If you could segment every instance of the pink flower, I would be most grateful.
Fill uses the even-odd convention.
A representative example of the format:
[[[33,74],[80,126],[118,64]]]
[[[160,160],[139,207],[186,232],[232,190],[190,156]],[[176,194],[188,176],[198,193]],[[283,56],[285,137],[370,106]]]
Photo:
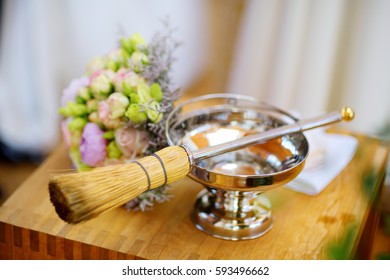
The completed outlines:
[[[123,128],[118,128],[115,132],[115,140],[118,147],[126,158],[132,159],[140,155],[145,151],[149,144],[149,138],[147,132],[136,129],[134,128],[127,127]]]
[[[87,123],[83,130],[82,137],[80,145],[80,152],[82,157],[82,161],[86,164],[90,166],[98,166],[102,162],[103,162],[106,157],[106,141],[103,137],[104,132],[100,129],[98,125],[94,123]]]
[[[115,75],[114,71],[108,70],[98,70],[91,74],[90,79],[90,86],[89,88],[94,96],[97,97],[105,97],[111,92],[112,88],[112,82],[111,82]]]
[[[98,56],[94,58],[93,58],[87,66],[87,73],[90,74],[91,74],[99,70],[101,70],[105,68],[107,62],[107,58],[106,58],[102,56]]]
[[[89,85],[89,81],[90,81],[88,77],[80,77],[82,78],[72,80],[68,87],[63,90],[63,93],[61,102],[62,106],[66,106],[67,102],[72,101],[70,102],[74,102],[75,99],[79,90],[81,87],[85,87]]]
[[[121,118],[111,118],[111,110],[110,106],[108,102],[104,100],[105,101],[100,101],[98,105],[98,113],[97,111],[99,121],[107,128],[110,129],[115,129],[121,126],[122,122]]]
[[[138,85],[143,84],[145,83],[145,79],[141,76],[131,71],[124,76],[123,84],[124,82],[123,86],[126,86],[132,88],[137,88]]]
[[[121,93],[114,93],[106,100],[100,101],[98,104],[98,110],[97,114],[100,122],[106,126],[107,128],[114,129],[120,126],[122,121],[121,118],[124,114],[129,103],[128,98]]]
[[[127,69],[123,68],[121,68],[116,72],[114,77],[113,78],[113,82],[115,89],[115,91],[119,92],[123,92],[123,89],[122,82],[125,76],[128,71]]]
[[[70,118],[63,120],[60,125],[61,125],[61,129],[63,138],[63,140],[67,148],[69,148],[71,144],[71,133],[70,133],[68,125],[69,125]]]
[[[104,123],[108,121],[109,120],[110,112],[110,107],[107,101],[103,100],[105,101],[100,101],[98,105],[98,116],[101,122]]]
[[[110,116],[108,116],[112,119],[115,119],[123,116],[129,104],[130,103],[128,98],[122,93],[118,92],[115,92],[111,94],[107,100],[107,102],[109,106],[110,112]]]
[[[99,69],[95,71],[90,75],[89,80],[90,83],[97,77],[103,73],[103,69]]]
[[[127,70],[122,68],[117,71],[115,76],[113,79],[113,83],[116,91],[118,92],[122,92],[128,94],[132,91],[136,91],[136,89],[139,84],[143,84],[145,83],[145,79],[141,76],[132,71]]]

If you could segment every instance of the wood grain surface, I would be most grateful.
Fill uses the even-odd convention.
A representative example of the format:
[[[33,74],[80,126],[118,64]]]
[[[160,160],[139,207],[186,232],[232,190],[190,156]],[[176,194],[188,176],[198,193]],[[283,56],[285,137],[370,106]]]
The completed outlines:
[[[362,136],[356,136],[360,143],[354,158],[342,172],[318,195],[314,197],[292,191],[283,187],[267,192],[267,196],[272,200],[274,221],[272,230],[260,238],[244,241],[229,241],[217,239],[196,229],[189,218],[198,192],[202,190],[202,186],[188,178],[174,183],[171,192],[173,196],[169,202],[155,206],[153,210],[148,212],[129,212],[120,207],[82,224],[68,225],[58,218],[49,200],[48,191],[48,177],[51,173],[64,171],[70,167],[70,162],[63,146],[59,147],[13,194],[0,209],[0,259],[7,259],[315,259],[366,258],[369,254],[371,238],[378,221],[376,202],[380,197],[388,154],[388,146],[378,140]]]

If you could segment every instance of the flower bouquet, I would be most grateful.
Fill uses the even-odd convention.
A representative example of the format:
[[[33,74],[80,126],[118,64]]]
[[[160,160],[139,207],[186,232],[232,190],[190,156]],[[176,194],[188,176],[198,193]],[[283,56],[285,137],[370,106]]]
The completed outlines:
[[[120,40],[119,46],[106,55],[93,58],[87,67],[86,75],[72,81],[68,87],[63,91],[62,102],[59,112],[65,117],[61,124],[62,135],[74,167],[79,171],[87,170],[95,167],[127,162],[148,155],[168,145],[165,138],[164,124],[166,117],[173,108],[173,103],[179,96],[179,90],[172,85],[170,74],[173,58],[173,52],[179,44],[172,38],[172,30],[164,33],[157,33],[148,44],[139,33]],[[157,189],[146,192],[124,205],[129,210],[149,210],[155,202],[163,202],[168,200],[168,186],[163,186]]]

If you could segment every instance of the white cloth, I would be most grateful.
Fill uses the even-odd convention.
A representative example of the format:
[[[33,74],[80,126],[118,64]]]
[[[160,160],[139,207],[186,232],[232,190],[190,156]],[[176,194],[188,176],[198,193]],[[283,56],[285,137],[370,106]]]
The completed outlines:
[[[357,139],[352,136],[326,133],[322,130],[316,131],[316,134],[309,134],[314,131],[305,134],[309,142],[309,153],[304,170],[292,181],[286,185],[287,188],[313,196],[317,195],[326,188],[329,183],[344,169],[354,156],[358,143]]]

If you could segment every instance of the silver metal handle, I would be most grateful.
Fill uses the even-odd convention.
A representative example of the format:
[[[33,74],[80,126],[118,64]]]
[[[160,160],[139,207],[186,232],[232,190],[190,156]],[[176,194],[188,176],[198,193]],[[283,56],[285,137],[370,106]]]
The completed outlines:
[[[354,112],[350,107],[345,107],[339,112],[334,112],[312,118],[287,125],[282,126],[260,133],[251,135],[232,141],[196,150],[192,152],[192,156],[195,161],[197,161],[222,154],[244,148],[251,145],[260,143],[289,134],[308,130],[332,124],[343,120],[348,121],[352,120],[354,117]]]

